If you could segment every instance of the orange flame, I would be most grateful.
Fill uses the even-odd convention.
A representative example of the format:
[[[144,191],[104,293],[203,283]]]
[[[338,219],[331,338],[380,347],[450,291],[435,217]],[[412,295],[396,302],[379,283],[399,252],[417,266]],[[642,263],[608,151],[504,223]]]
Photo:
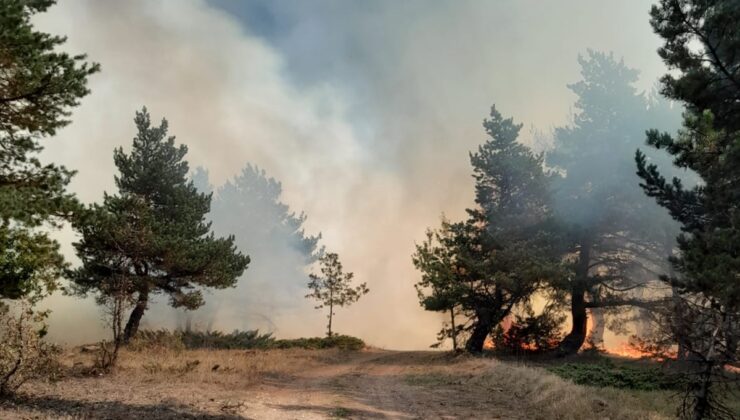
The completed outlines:
[[[623,357],[639,359],[640,358],[650,358],[655,355],[637,348],[629,343],[625,342],[615,348],[607,349],[607,353]]]
[[[493,350],[495,347],[493,340],[489,335],[485,340],[483,346],[484,349],[487,350]]]

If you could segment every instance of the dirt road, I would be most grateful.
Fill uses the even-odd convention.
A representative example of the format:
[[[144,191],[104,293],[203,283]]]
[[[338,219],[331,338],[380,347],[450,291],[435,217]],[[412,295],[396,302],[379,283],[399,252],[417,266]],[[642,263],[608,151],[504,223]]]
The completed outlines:
[[[159,375],[150,365],[143,365],[148,372],[155,372],[147,376],[130,369],[114,375],[97,377],[71,377],[54,384],[31,384],[24,389],[23,396],[15,400],[0,403],[0,418],[34,419],[57,418],[93,418],[118,419],[139,418],[266,419],[384,418],[405,419],[500,418],[512,419],[525,418],[512,404],[512,397],[498,389],[470,387],[466,380],[480,373],[490,361],[430,352],[396,352],[376,350],[337,354],[318,363],[310,358],[295,360],[299,364],[294,368],[275,369],[246,383],[219,381],[217,373],[231,368],[217,368],[211,360],[199,376],[172,376],[170,369],[162,369]]]
[[[56,382],[32,382],[23,387],[18,398],[0,401],[0,419],[309,419],[343,418],[362,419],[578,419],[670,419],[661,407],[668,396],[659,393],[643,394],[611,389],[597,389],[575,385],[538,368],[522,366],[517,363],[439,352],[399,352],[379,350],[350,351],[293,349],[260,351],[248,350],[198,350],[154,349],[123,352],[113,373],[97,376],[91,369],[93,355],[79,349],[70,351],[64,356],[65,375]]]
[[[288,382],[278,381],[260,386],[253,399],[240,414],[250,418],[293,419],[321,419],[329,417],[422,419],[485,418],[520,418],[511,405],[511,398],[501,392],[491,393],[489,389],[481,389],[477,392],[464,381],[486,367],[486,361],[477,360],[453,361],[446,355],[433,355],[424,353],[374,352],[362,352],[352,358],[332,366],[307,371]],[[448,369],[455,364],[454,374]]]

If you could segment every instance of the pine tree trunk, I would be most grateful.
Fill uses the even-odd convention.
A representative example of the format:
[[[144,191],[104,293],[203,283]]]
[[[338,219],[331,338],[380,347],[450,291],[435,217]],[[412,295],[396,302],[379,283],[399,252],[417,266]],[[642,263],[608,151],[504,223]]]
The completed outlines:
[[[451,335],[453,346],[453,350],[456,351],[458,350],[457,335],[455,320],[454,307],[450,309],[451,323]]]
[[[489,311],[482,311],[477,313],[477,319],[472,332],[466,344],[466,350],[471,353],[478,353],[482,352],[485,341],[494,326],[493,323],[492,316]]]
[[[328,327],[328,332],[327,336],[330,337],[332,336],[332,329],[333,307],[333,293],[334,289],[330,288],[329,306]]]
[[[698,383],[695,383],[693,419],[700,420],[709,417],[712,409],[711,392],[711,387],[715,379],[713,377],[713,370],[718,362],[715,360],[716,348],[719,334],[721,329],[726,326],[728,318],[726,313],[715,318],[715,327],[710,339],[707,351],[702,360],[702,370],[699,375]]]
[[[124,336],[123,340],[127,345],[130,341],[130,340],[138,331],[139,325],[145,311],[147,309],[149,292],[148,288],[145,288],[139,291],[139,295],[135,306],[130,315],[124,330]]]
[[[328,329],[328,337],[331,337],[332,335],[332,328],[333,308],[333,304],[330,303],[329,309],[330,308],[329,314]]]
[[[709,395],[711,383],[711,372],[712,368],[711,361],[707,361],[705,365],[704,370],[700,376],[699,381],[698,388],[694,396],[693,420],[701,420],[707,417],[707,415],[711,408],[710,403]]]
[[[572,326],[571,330],[561,342],[558,347],[558,353],[561,355],[569,355],[577,353],[584,343],[587,335],[587,323],[588,317],[585,297],[587,289],[591,249],[591,241],[587,234],[583,236],[587,239],[581,240],[581,245],[579,253],[579,259],[576,268],[575,277],[571,292],[571,310]]]
[[[561,355],[568,355],[577,353],[584,343],[586,338],[587,330],[587,312],[585,304],[585,290],[574,288],[571,294],[571,305],[572,327],[571,331],[566,336],[559,345],[558,350]]]

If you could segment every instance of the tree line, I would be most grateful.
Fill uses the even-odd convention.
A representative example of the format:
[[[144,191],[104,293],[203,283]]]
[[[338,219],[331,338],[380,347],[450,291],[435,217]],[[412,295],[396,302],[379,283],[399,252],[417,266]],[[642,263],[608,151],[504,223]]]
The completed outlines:
[[[658,54],[672,72],[662,77],[660,95],[636,91],[637,72],[610,54],[591,51],[579,58],[582,80],[568,86],[576,96],[573,119],[553,132],[553,148],[537,153],[518,141],[521,126],[492,107],[484,126],[488,139],[469,155],[475,184],[475,200],[463,221],[443,220],[417,247],[412,260],[422,276],[417,288],[422,306],[450,317],[439,338],[464,339],[467,351],[480,352],[487,341],[526,343],[527,348],[568,355],[601,342],[606,322],[617,327],[636,320],[650,325],[644,348],[665,353],[671,349],[690,366],[684,413],[693,418],[730,416],[717,397],[727,366],[738,364],[740,311],[739,246],[740,158],[740,6],[733,0],[662,0],[651,9],[650,23],[663,42]],[[234,287],[252,262],[240,241],[246,234],[218,229],[208,216],[213,203],[222,212],[245,196],[260,195],[273,216],[270,223],[299,250],[304,265],[320,261],[321,273],[310,276],[309,296],[328,309],[327,335],[331,335],[335,307],[352,303],[367,292],[366,284],[354,285],[334,253],[327,253],[301,227],[306,216],[293,214],[279,200],[279,185],[253,166],[214,192],[197,184],[186,160],[187,146],[175,142],[165,119],[156,125],[145,107],[134,115],[137,132],[129,151],[113,150],[116,191],[87,206],[66,190],[75,171],[59,165],[42,163],[38,157],[45,143],[69,122],[70,113],[90,91],[87,79],[101,70],[85,56],[58,52],[66,38],[36,31],[31,18],[53,6],[54,0],[2,0],[0,6],[0,299],[36,301],[58,289],[62,277],[71,280],[69,291],[81,295],[93,294],[111,315],[114,346],[123,345],[135,335],[154,295],[166,296],[172,307],[194,309],[204,305],[203,290]],[[81,236],[74,246],[82,264],[72,269],[48,231],[70,223]],[[563,312],[570,315],[570,330],[562,337],[550,333],[561,324]],[[229,213],[236,218],[255,209],[249,205]],[[543,298],[545,309],[535,314],[535,295]],[[500,326],[506,319],[515,320],[505,332]],[[649,291],[662,284],[660,294]]]
[[[422,275],[417,285],[421,306],[428,310],[446,313],[447,320],[438,339],[451,338],[455,349],[463,339],[466,351],[481,352],[487,339],[497,344],[516,342],[522,349],[571,355],[585,346],[601,346],[606,321],[617,331],[626,329],[629,321],[647,328],[639,343],[644,350],[684,360],[688,384],[682,414],[692,418],[733,418],[719,397],[723,386],[736,387],[737,382],[727,377],[727,366],[737,366],[740,313],[740,217],[740,108],[740,5],[731,1],[660,0],[650,11],[650,24],[663,41],[658,53],[671,72],[661,78],[659,94],[636,91],[637,72],[611,54],[589,51],[579,58],[582,80],[568,86],[576,96],[573,117],[567,125],[554,129],[552,148],[537,154],[517,140],[522,125],[502,116],[495,106],[483,124],[488,138],[470,157],[475,187],[475,202],[464,221],[442,220],[441,227],[430,229],[411,259]],[[566,312],[571,324],[564,337],[557,334]],[[545,303],[540,315],[534,315],[533,306],[538,300]]]
[[[217,235],[209,216],[214,194],[195,183],[208,184],[201,171],[192,172],[186,159],[188,148],[170,135],[167,120],[154,123],[146,107],[135,113],[136,134],[128,152],[119,146],[113,152],[116,192],[105,193],[101,202],[85,205],[66,189],[75,172],[62,166],[41,163],[38,156],[44,141],[70,122],[71,111],[89,92],[88,77],[100,71],[100,64],[89,62],[84,54],[71,56],[57,51],[66,39],[35,30],[31,22],[33,15],[48,10],[54,0],[25,1],[9,0],[0,3],[0,162],[0,299],[37,301],[56,290],[64,277],[71,282],[65,291],[81,296],[93,295],[110,316],[115,351],[134,337],[154,296],[165,296],[172,307],[193,310],[204,305],[203,290],[233,288],[252,261],[242,250],[274,237],[304,257],[292,270],[300,270],[318,261],[324,274],[312,274],[304,284],[320,302],[330,305],[328,335],[332,335],[331,322],[334,307],[350,304],[367,292],[366,285],[352,286],[352,273],[343,273],[336,253],[326,253],[318,244],[320,236],[306,235],[302,227],[306,215],[292,213],[279,199],[281,184],[249,164],[241,174],[218,190],[215,203],[218,216],[241,218],[240,240],[231,232]],[[81,265],[71,268],[59,251],[59,244],[49,236],[49,231],[68,222],[81,237],[73,244]]]

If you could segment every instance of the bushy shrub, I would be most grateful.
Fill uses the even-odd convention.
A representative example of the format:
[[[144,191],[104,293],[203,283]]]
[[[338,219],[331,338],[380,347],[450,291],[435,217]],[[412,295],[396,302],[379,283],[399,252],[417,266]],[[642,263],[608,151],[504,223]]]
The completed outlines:
[[[680,389],[682,385],[675,377],[655,367],[619,365],[608,359],[604,359],[595,363],[570,363],[549,367],[548,370],[557,375],[578,384],[599,387],[610,387],[624,389],[643,390],[648,391],[657,390]]]
[[[235,330],[231,333],[225,333],[218,331],[208,331],[204,332],[190,331],[179,332],[182,341],[185,347],[190,349],[201,348],[224,349],[258,349],[271,348],[275,341],[271,333],[260,334],[259,330],[251,330],[245,331]]]
[[[140,351],[152,350],[160,348],[173,350],[194,349],[285,349],[289,348],[320,349],[334,348],[344,350],[359,350],[364,348],[365,344],[361,339],[345,335],[333,335],[329,337],[321,337],[290,339],[275,339],[271,333],[261,333],[257,330],[240,331],[236,330],[230,333],[225,333],[218,331],[171,331],[163,329],[159,330],[140,330],[129,345],[129,350]]]
[[[561,339],[560,327],[565,317],[551,310],[546,310],[536,316],[529,308],[523,315],[516,315],[510,326],[506,330],[502,325],[498,325],[493,331],[493,343],[496,351],[517,355],[539,353],[549,351],[556,348]]]
[[[47,313],[34,311],[26,304],[21,304],[16,312],[5,304],[0,304],[0,396],[12,394],[22,385],[30,379],[50,379],[58,375],[60,371],[58,362],[59,348],[42,340],[47,330],[43,322]]]
[[[364,341],[356,337],[344,335],[333,335],[328,337],[319,337],[277,340],[275,343],[275,348],[293,348],[316,349],[323,349],[334,348],[342,350],[351,350],[356,351],[365,348],[365,344]]]

